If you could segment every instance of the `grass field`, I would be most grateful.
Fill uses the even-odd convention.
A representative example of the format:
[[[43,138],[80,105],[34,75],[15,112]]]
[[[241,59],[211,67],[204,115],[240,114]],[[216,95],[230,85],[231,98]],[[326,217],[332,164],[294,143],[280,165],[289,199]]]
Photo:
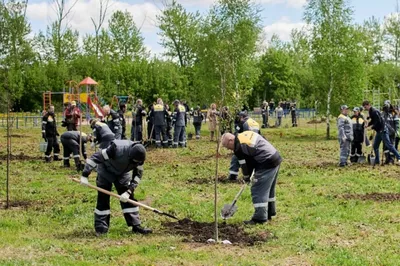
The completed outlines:
[[[301,120],[299,128],[266,129],[261,132],[281,153],[284,159],[278,180],[277,191],[277,215],[269,224],[252,227],[242,227],[242,221],[250,218],[253,211],[249,188],[245,191],[238,203],[239,210],[227,223],[251,235],[265,235],[266,241],[251,246],[244,244],[220,245],[192,242],[189,236],[180,235],[165,224],[169,219],[144,210],[140,212],[144,224],[156,232],[148,236],[132,235],[126,226],[117,200],[112,199],[112,212],[110,233],[104,237],[96,237],[93,228],[93,214],[97,193],[68,180],[77,172],[61,168],[62,162],[43,164],[39,151],[40,129],[13,130],[13,156],[10,181],[12,208],[5,210],[6,137],[5,130],[1,128],[0,165],[1,180],[0,187],[0,265],[353,265],[400,265],[400,178],[398,166],[379,166],[374,169],[367,165],[354,165],[344,169],[338,169],[338,143],[335,138],[326,142],[324,124],[310,125]],[[203,126],[203,139],[199,141],[191,140],[187,149],[153,149],[148,152],[144,178],[136,193],[138,199],[152,206],[198,222],[209,223],[213,221],[213,180],[215,173],[215,155],[216,143],[208,140],[207,126]],[[241,186],[237,183],[228,183],[223,180],[227,175],[230,157],[228,150],[222,150],[219,167],[221,182],[218,186],[218,209],[232,200]],[[204,229],[202,237],[211,238],[214,232]],[[94,184],[95,176],[94,172],[88,180]]]

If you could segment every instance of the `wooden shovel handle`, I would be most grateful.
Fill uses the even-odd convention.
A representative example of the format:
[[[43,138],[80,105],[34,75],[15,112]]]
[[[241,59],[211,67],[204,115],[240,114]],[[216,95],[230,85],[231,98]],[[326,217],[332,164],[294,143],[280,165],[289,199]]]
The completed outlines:
[[[116,198],[120,199],[120,195],[98,187],[90,184],[88,184],[87,187],[91,188],[100,192]],[[135,206],[140,207],[147,209],[151,211],[156,211],[156,209],[133,200],[129,199],[128,198],[127,202]],[[81,181],[75,178],[72,178],[72,182],[73,181],[77,183],[81,183],[79,182]]]

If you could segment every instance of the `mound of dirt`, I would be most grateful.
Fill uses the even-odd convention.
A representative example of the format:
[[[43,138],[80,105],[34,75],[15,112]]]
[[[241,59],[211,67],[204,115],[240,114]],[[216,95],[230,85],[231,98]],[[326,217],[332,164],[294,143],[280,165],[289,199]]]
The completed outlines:
[[[43,158],[39,156],[32,156],[26,155],[23,153],[21,153],[17,155],[11,154],[11,155],[10,159],[12,160],[29,161],[39,160],[43,160]],[[0,160],[7,160],[7,154],[0,154]]]
[[[382,202],[389,201],[400,201],[400,193],[377,193],[373,192],[375,193],[359,194],[348,194],[340,195],[339,198],[349,199],[353,199],[364,200],[364,201],[369,200]]]
[[[186,237],[184,241],[189,242],[206,243],[208,239],[213,238],[214,236],[214,230],[215,226],[214,223],[205,223],[193,221],[189,219],[184,219],[177,222],[171,222],[163,223],[163,226],[167,228],[169,232],[177,234]],[[243,227],[236,225],[223,223],[219,225],[219,238],[222,240],[228,240],[234,244],[247,245],[251,246],[261,242],[265,242],[269,239],[273,238],[273,235],[267,231],[263,231],[256,234],[250,234],[245,232]]]
[[[198,178],[197,177],[187,180],[187,183],[190,184],[196,184],[200,185],[205,184],[213,184],[215,180],[215,177],[203,178]],[[239,180],[229,180],[226,175],[219,175],[218,178],[218,182],[222,184],[235,183],[240,183],[243,181]]]
[[[29,201],[10,201],[9,204],[9,209],[22,209],[26,210],[31,204],[31,202]],[[0,201],[0,209],[6,209],[7,207],[7,202],[5,201]]]

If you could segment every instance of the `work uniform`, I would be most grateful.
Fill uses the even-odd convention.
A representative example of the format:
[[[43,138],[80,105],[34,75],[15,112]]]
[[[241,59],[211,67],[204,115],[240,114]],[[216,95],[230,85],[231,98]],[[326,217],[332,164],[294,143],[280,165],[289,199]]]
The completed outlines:
[[[75,106],[70,106],[70,107],[66,109],[64,113],[66,126],[67,127],[67,131],[77,131],[77,127],[81,116],[81,112],[79,108]]]
[[[115,135],[111,130],[107,124],[100,122],[96,122],[91,126],[93,130],[94,142],[95,144],[99,144],[99,148],[102,149],[107,148],[110,144],[111,142],[115,140]]]
[[[193,123],[195,130],[196,139],[200,139],[201,130],[202,122],[204,118],[204,117],[200,109],[201,108],[196,108],[198,109],[194,110],[192,114],[193,118]]]
[[[148,109],[148,115],[146,120],[147,124],[147,139],[151,141],[152,142],[155,138],[154,121],[154,116],[152,116],[152,113],[154,105],[152,104],[151,104]]]
[[[173,147],[175,148],[179,146],[184,147],[186,146],[186,132],[185,128],[186,108],[181,104],[179,104],[175,109],[173,115],[174,134]]]
[[[167,109],[168,116],[167,114],[166,121],[166,133],[168,141],[168,147],[172,147],[173,145],[173,139],[172,128],[173,128],[172,124],[173,122],[172,113],[169,109],[169,106]]]
[[[119,111],[118,109],[118,114],[120,119],[121,131],[121,139],[126,139],[126,120],[124,115],[124,111],[120,109]]]
[[[297,127],[297,120],[296,111],[296,107],[295,105],[291,105],[290,107],[290,111],[292,120],[292,127]]]
[[[261,112],[263,121],[262,128],[268,128],[269,109],[269,108],[268,104],[264,104],[261,108]]]
[[[85,147],[85,145],[83,144],[87,143],[87,135],[84,133],[82,133],[82,142],[81,147],[80,145],[79,146],[80,140],[80,132],[76,131],[67,131],[62,134],[60,138],[63,146],[63,157],[64,167],[70,167],[70,165],[69,161],[71,153],[72,153],[77,171],[81,171],[80,155],[80,146],[82,150],[82,154],[85,159],[86,159],[87,155]]]
[[[243,122],[240,122],[236,128],[236,133],[238,134],[247,131],[251,131],[260,134],[260,127],[258,123],[258,122],[249,117],[245,117]],[[229,177],[230,180],[236,180],[239,173],[240,164],[239,163],[237,156],[233,155],[231,159],[231,161],[229,171],[230,176]]]
[[[283,111],[282,107],[278,106],[280,107],[276,108],[275,113],[276,111],[276,119],[277,117],[276,126],[279,127],[280,127],[282,123],[282,118],[284,115],[284,109]]]
[[[81,176],[88,177],[93,170],[97,167],[97,174],[96,185],[101,188],[111,192],[113,183],[119,195],[129,190],[132,192],[128,199],[135,200],[133,191],[139,184],[143,175],[143,166],[146,151],[142,144],[133,142],[129,140],[114,140],[108,148],[95,153],[92,157],[86,160],[85,167]],[[107,233],[110,225],[110,196],[104,193],[98,192],[96,208],[94,212],[94,224],[96,232],[101,233]],[[135,207],[128,203],[120,203],[125,220],[128,226],[136,226],[141,224],[139,217],[139,207]]]
[[[42,136],[47,143],[47,148],[45,154],[45,159],[46,163],[51,161],[51,156],[52,150],[54,153],[54,160],[57,161],[59,160],[59,156],[60,150],[59,144],[57,140],[57,136],[59,136],[59,134],[57,130],[56,118],[54,113],[52,112],[47,112],[42,118]]]
[[[114,134],[116,140],[120,140],[122,136],[122,129],[120,117],[118,113],[112,109],[110,109],[110,113],[105,119],[105,121],[101,121],[106,123]]]
[[[168,113],[164,105],[159,104],[155,104],[157,105],[154,105],[150,115],[153,118],[154,122],[154,127],[156,142],[156,146],[159,147],[163,147],[161,146],[167,147],[168,145],[168,141],[166,133],[166,119],[168,115]]]
[[[351,143],[353,140],[353,134],[352,121],[349,117],[342,114],[340,114],[337,120],[338,131],[338,135],[340,146],[340,166],[344,166],[347,165],[347,160],[349,156]]]
[[[254,179],[249,181],[252,181],[251,192],[252,200],[255,210],[254,214],[252,218],[253,221],[264,222],[276,215],[276,203],[275,188],[279,170],[282,159],[278,151],[262,136],[252,131],[246,131],[235,136],[234,152],[239,161],[245,180],[249,179],[254,169]]]
[[[398,128],[399,128],[399,119],[396,113],[389,111],[387,107],[383,107],[382,118],[385,125],[386,131],[388,132],[390,143],[391,143],[393,147],[395,144],[395,140]],[[392,151],[390,153],[389,146],[384,143],[383,150],[384,150],[385,158],[385,164],[392,163],[394,162],[393,157],[394,159],[394,155]]]
[[[143,125],[142,127],[143,121],[143,117],[147,116],[146,115],[146,112],[142,105],[135,105],[132,111],[132,120],[131,137],[131,141],[140,142],[142,142],[143,138]],[[151,130],[151,129],[152,128],[148,129]]]
[[[363,155],[362,154],[362,143],[364,142],[364,138],[365,122],[363,116],[361,115],[355,116],[357,115],[353,115],[351,118],[353,131],[353,141],[351,144],[350,162],[358,162],[358,158]]]

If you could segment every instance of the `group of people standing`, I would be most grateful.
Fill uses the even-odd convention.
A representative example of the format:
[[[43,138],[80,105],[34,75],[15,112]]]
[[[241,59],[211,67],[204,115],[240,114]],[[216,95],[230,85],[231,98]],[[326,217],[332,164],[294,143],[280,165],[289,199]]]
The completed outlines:
[[[386,100],[381,111],[373,107],[369,101],[364,101],[361,107],[355,107],[353,110],[353,115],[349,118],[349,109],[347,105],[342,105],[340,114],[337,121],[339,142],[340,144],[340,158],[339,167],[345,167],[349,156],[351,162],[356,163],[363,154],[363,143],[370,147],[369,141],[373,141],[373,145],[374,156],[369,157],[374,163],[379,165],[380,161],[380,156],[379,149],[381,142],[383,142],[384,164],[396,163],[400,164],[400,155],[398,151],[399,138],[400,134],[399,112],[398,108],[393,107],[389,100]],[[372,128],[373,134],[368,138],[366,128]],[[361,112],[365,109],[369,113],[366,119]]]
[[[275,113],[276,120],[275,125],[275,127],[280,127],[282,124],[282,119],[289,113],[290,113],[292,121],[292,127],[297,127],[297,115],[296,102],[279,102],[276,108],[274,103],[272,99],[270,102],[264,101],[261,107],[261,112],[263,120],[262,128],[266,128],[270,127],[269,124],[269,116],[271,116]]]

